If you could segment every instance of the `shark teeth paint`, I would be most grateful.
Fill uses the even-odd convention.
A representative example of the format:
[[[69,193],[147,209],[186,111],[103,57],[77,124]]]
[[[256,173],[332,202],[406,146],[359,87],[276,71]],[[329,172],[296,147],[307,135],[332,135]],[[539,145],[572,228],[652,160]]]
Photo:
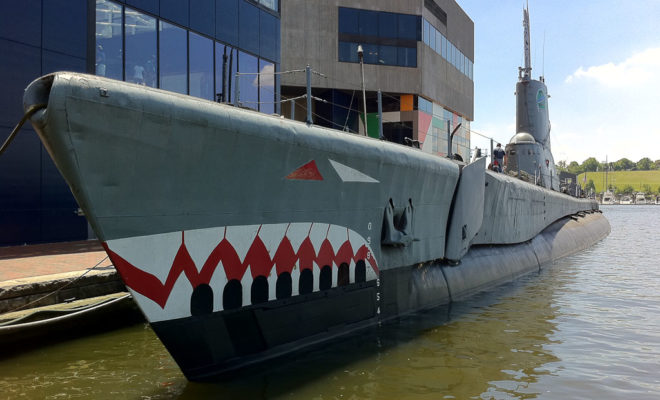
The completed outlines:
[[[299,281],[302,271],[311,270],[313,278],[313,291],[319,291],[323,283],[322,270],[328,266],[331,271],[331,288],[347,283],[345,265],[348,265],[348,283],[376,280],[379,273],[377,262],[369,245],[362,236],[348,228],[330,224],[310,223],[291,223],[221,227],[110,240],[103,245],[130,290],[151,322],[191,316],[190,300],[195,288],[201,285],[209,285],[213,294],[213,311],[221,311],[227,308],[225,291],[231,281],[234,288],[239,281],[243,296],[232,303],[244,306],[255,303],[255,281],[259,280],[260,289],[264,290],[263,281],[267,282],[266,291],[261,296],[269,301],[277,299],[276,286],[279,278],[292,281],[287,295],[294,296],[299,294]]]

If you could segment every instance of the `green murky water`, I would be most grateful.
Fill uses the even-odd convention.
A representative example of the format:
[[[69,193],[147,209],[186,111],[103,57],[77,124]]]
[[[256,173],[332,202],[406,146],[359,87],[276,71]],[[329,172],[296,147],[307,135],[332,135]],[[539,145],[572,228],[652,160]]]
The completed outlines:
[[[587,399],[660,399],[660,247],[657,228],[660,224],[660,206],[612,206],[603,210],[612,224],[612,233],[608,238],[582,253],[560,260],[540,273],[531,275],[465,302],[406,318],[260,368],[221,382],[205,384],[187,382],[149,327],[142,325],[56,345],[0,360],[0,398],[53,399],[65,398],[120,399],[243,399],[279,398],[286,399]]]

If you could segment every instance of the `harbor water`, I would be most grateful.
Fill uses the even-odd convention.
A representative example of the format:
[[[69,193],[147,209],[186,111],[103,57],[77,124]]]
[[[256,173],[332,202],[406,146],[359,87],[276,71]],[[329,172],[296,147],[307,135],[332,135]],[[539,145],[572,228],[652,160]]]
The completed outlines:
[[[143,324],[120,330],[51,346],[0,359],[0,399],[54,399],[71,398],[94,399],[198,399],[203,398],[226,399],[492,399],[660,399],[660,251],[660,206],[644,206],[605,206],[601,208],[613,227],[610,236],[587,250],[557,261],[541,270],[466,301],[409,316],[279,361],[270,363],[218,382],[208,383],[188,382],[150,328]]]

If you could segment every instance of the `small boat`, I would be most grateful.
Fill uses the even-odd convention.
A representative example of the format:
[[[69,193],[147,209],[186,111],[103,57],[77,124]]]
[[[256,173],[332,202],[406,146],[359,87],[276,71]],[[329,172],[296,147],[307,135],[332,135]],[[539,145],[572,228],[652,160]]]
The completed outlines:
[[[623,196],[620,201],[620,204],[624,205],[628,205],[633,204],[633,201],[631,197],[626,195],[627,196]]]
[[[615,204],[615,198],[613,192],[609,190],[608,190],[603,194],[601,204],[606,205],[610,205]]]
[[[640,205],[646,205],[647,203],[644,193],[639,192],[641,193],[637,193],[635,197],[635,204]]]

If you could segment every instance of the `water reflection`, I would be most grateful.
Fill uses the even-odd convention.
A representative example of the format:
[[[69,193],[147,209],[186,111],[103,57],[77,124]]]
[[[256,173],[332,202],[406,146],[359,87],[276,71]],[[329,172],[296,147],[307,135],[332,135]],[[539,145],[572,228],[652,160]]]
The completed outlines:
[[[655,261],[659,256],[653,236],[654,227],[660,222],[660,209],[646,209],[605,209],[612,226],[612,235],[584,252],[558,261],[553,266],[465,302],[404,318],[298,355],[213,383],[191,383],[186,380],[150,328],[141,325],[115,332],[58,345],[0,361],[0,389],[3,398],[54,398],[58,397],[103,398],[197,399],[212,398],[245,399],[332,399],[336,398],[369,399],[405,398],[410,399],[476,398],[491,399],[657,398],[660,388],[660,321],[657,317],[660,306],[660,274]]]

